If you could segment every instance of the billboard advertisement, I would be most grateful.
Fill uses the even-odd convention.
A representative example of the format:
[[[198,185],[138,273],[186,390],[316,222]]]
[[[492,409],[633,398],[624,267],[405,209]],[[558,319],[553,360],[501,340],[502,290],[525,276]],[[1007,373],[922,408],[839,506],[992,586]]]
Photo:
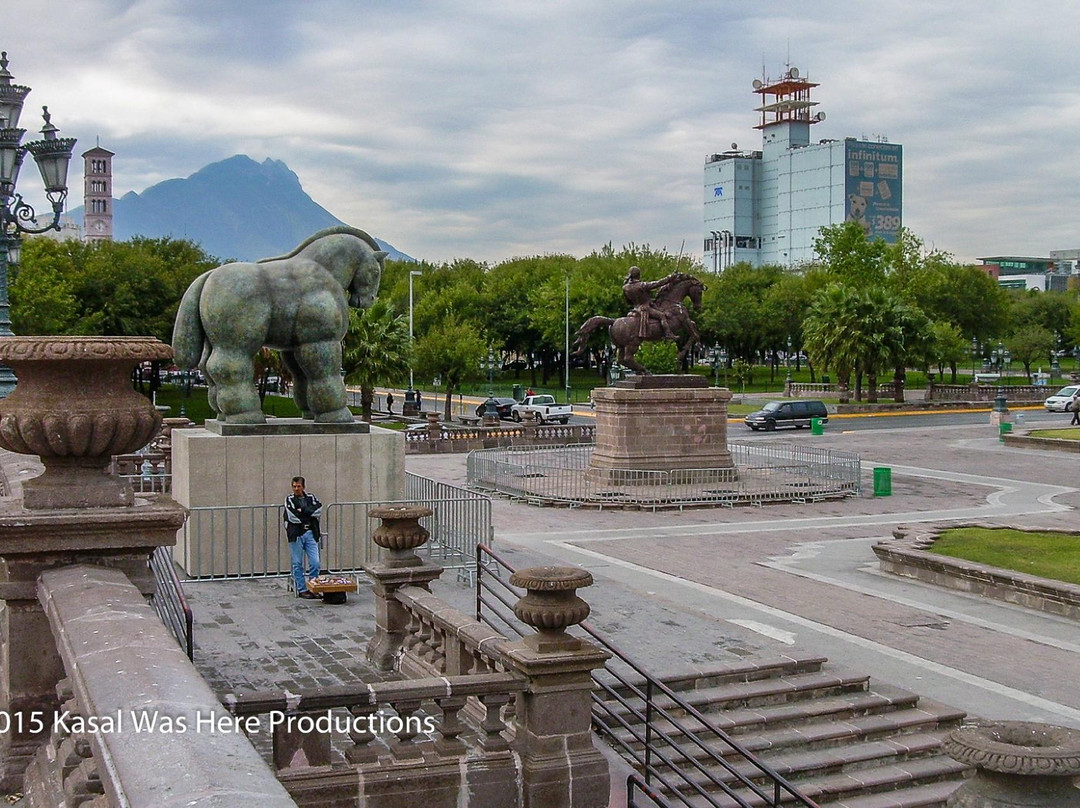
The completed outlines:
[[[848,140],[845,151],[846,181],[845,221],[858,221],[870,238],[879,238],[893,244],[902,225],[902,145],[896,144]]]

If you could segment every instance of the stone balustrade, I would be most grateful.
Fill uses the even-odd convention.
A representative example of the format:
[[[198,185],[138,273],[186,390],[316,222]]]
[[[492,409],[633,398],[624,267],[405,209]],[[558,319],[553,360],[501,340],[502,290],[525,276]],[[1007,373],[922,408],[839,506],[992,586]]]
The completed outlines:
[[[979,401],[992,402],[997,396],[999,386],[994,384],[984,385],[973,385],[932,384],[927,388],[926,401]],[[1004,387],[1007,401],[1017,403],[1040,403],[1057,389],[1043,386],[1027,385],[1008,385]]]
[[[398,668],[429,676],[476,674],[503,669],[500,663],[500,652],[509,640],[486,624],[478,622],[468,615],[447,607],[446,603],[422,587],[406,586],[397,591],[396,598],[407,614],[406,636]]]
[[[36,587],[66,673],[57,688],[61,706],[56,716],[41,714],[51,727],[48,739],[33,757],[24,779],[26,802],[32,808],[89,805],[94,807],[156,808],[167,803],[199,808],[285,808],[296,804],[222,706],[139,591],[122,571],[83,564],[43,572]]]
[[[384,539],[387,544],[410,545],[392,558],[365,565],[364,570],[373,580],[376,599],[376,633],[368,647],[368,661],[382,670],[395,670],[404,676],[441,676],[444,682],[454,675],[484,675],[488,671],[502,671],[522,677],[523,682],[513,700],[504,702],[506,719],[510,722],[511,752],[520,765],[520,802],[476,804],[533,807],[561,805],[570,808],[601,808],[609,804],[610,778],[608,767],[591,734],[592,671],[604,665],[610,655],[590,643],[565,634],[563,628],[580,622],[588,613],[588,605],[574,594],[575,590],[593,583],[589,573],[575,568],[549,567],[518,571],[511,582],[529,591],[514,608],[517,617],[538,630],[516,642],[448,607],[430,592],[429,586],[443,570],[408,554],[419,546],[403,539],[417,535],[414,528],[398,517],[401,542]],[[489,723],[494,721],[489,704],[482,709]]]
[[[228,696],[223,700],[229,711],[241,721],[259,721],[262,727],[272,727],[273,757],[277,775],[299,805],[357,804],[372,808],[423,804],[457,806],[459,794],[468,793],[471,805],[516,806],[521,763],[510,751],[510,728],[503,709],[526,685],[525,677],[510,673],[481,674],[404,680],[294,692],[263,692]]]
[[[551,446],[595,442],[595,428],[594,424],[576,425],[538,425],[531,421],[526,421],[519,425],[495,427],[472,426],[466,427],[451,427],[437,422],[427,430],[406,433],[406,452],[411,453],[453,453],[473,451],[477,449],[513,446]]]

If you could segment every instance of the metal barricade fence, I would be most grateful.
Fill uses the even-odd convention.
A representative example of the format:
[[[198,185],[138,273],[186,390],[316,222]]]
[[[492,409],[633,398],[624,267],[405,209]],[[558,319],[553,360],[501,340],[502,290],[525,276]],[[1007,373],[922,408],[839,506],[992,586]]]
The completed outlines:
[[[589,468],[593,445],[537,448],[517,447],[473,451],[467,461],[468,485],[474,490],[489,491],[529,502],[591,506],[680,507],[690,505],[732,505],[736,503],[760,504],[770,501],[805,501],[861,493],[861,460],[855,453],[771,441],[729,444],[734,467],[687,469],[665,471]]]
[[[354,574],[379,557],[380,550],[370,539],[380,520],[367,516],[370,509],[384,505],[422,505],[432,508],[433,515],[420,521],[432,536],[419,552],[447,569],[458,569],[459,579],[475,575],[475,548],[478,543],[492,544],[491,501],[484,495],[412,474],[406,474],[406,499],[336,503],[325,506],[321,524],[323,539],[319,546],[323,570]],[[246,578],[280,576],[290,573],[291,557],[280,505],[193,507],[173,553],[177,561],[191,578]]]
[[[174,550],[174,558],[191,578],[244,578],[276,576],[288,573],[292,562],[282,516],[282,505],[275,505],[196,507],[189,509],[189,515]]]

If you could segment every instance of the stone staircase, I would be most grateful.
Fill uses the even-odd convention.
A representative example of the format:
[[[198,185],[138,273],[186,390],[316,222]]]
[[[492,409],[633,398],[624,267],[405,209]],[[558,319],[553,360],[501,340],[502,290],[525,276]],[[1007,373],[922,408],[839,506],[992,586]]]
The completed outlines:
[[[964,713],[890,686],[870,684],[869,677],[835,671],[823,657],[786,658],[722,666],[706,672],[664,679],[663,683],[817,804],[838,808],[916,808],[942,805],[969,772],[966,767],[939,751],[941,740],[964,719]],[[686,733],[695,733],[711,747],[721,752],[729,749],[683,708],[673,706],[670,699],[662,696],[656,702],[670,711],[675,723],[658,716],[652,728],[670,734],[700,762],[708,757],[687,741]],[[715,802],[685,786],[686,804],[696,806],[740,804],[696,772],[692,778]],[[751,806],[763,804],[758,796],[738,785],[735,776],[712,764],[707,767]],[[761,786],[766,782],[740,755],[725,755],[737,770]],[[640,749],[631,732],[619,727],[614,734]],[[631,715],[630,709],[609,699],[610,708],[625,717]],[[668,795],[671,806],[685,803]],[[644,712],[640,698],[632,705]],[[692,763],[680,767],[693,773]],[[644,735],[640,722],[635,729]]]

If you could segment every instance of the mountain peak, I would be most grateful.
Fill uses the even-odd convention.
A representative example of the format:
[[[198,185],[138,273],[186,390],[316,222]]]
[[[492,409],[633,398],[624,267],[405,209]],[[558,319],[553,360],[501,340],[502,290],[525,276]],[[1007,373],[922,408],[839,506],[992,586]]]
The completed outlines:
[[[139,193],[130,192],[114,202],[114,237],[121,241],[134,236],[187,238],[199,242],[206,251],[222,260],[254,260],[286,253],[318,230],[345,223],[312,200],[304,191],[298,177],[283,161],[269,158],[260,163],[242,153],[203,167],[186,178],[165,180]],[[376,239],[394,260],[414,260],[389,245]],[[72,218],[81,219],[82,207],[70,211]]]

